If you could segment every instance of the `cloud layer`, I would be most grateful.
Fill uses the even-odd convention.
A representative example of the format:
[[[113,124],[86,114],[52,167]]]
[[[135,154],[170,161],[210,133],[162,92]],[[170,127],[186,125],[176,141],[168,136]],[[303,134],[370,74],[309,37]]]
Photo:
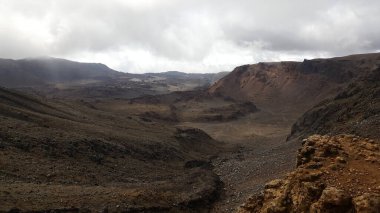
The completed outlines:
[[[361,1],[348,0],[334,1],[325,0],[317,1],[294,0],[290,1],[226,0],[100,0],[96,1],[90,0],[1,0],[0,5],[0,58],[19,58],[41,56],[49,56],[62,57],[74,60],[105,63],[115,69],[127,72],[156,72],[170,70],[179,70],[187,72],[213,72],[229,70],[238,65],[263,61],[300,60],[304,58],[325,57],[357,53],[380,51],[380,2],[375,0]]]

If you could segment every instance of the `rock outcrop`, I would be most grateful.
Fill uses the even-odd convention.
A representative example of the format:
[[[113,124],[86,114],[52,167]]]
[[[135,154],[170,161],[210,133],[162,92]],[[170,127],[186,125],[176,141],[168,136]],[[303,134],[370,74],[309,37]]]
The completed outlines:
[[[297,166],[296,170],[288,174],[285,178],[274,180],[266,184],[263,194],[251,197],[247,202],[238,209],[238,213],[255,212],[362,212],[375,213],[380,211],[380,150],[379,141],[359,137],[352,135],[345,135],[329,136],[313,135],[303,141],[303,146],[299,150],[297,158]]]

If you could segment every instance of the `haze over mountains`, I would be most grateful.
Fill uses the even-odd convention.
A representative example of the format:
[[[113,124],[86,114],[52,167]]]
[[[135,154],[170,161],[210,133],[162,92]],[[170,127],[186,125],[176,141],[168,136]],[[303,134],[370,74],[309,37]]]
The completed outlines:
[[[49,58],[34,58],[17,60],[5,59],[1,59],[0,63],[1,67],[1,85],[6,87],[37,86],[43,84],[65,82],[72,82],[84,80],[108,80],[116,77],[120,77],[122,74],[113,70],[102,64],[88,63],[81,63],[55,58]]]
[[[379,168],[380,118],[380,53],[373,53],[333,58],[305,60],[301,62],[269,62],[239,66],[229,73],[207,74],[189,74],[178,72],[135,74],[117,72],[101,64],[81,63],[52,58],[13,60],[1,59],[0,64],[0,119],[0,211],[48,211],[173,212],[296,212],[310,208],[323,212],[333,205],[335,210],[376,212],[380,207],[380,174],[375,168]],[[269,180],[281,178],[294,169],[286,178],[265,184]],[[349,184],[356,184],[355,192],[349,191]],[[371,180],[361,179],[366,173],[371,174]],[[329,136],[310,136],[314,134],[321,134]],[[264,189],[264,197],[258,194]]]
[[[95,63],[83,63],[71,61],[63,59],[45,57],[43,58],[31,58],[18,60],[4,59],[0,59],[0,74],[2,77],[0,80],[0,86],[15,88],[24,88],[25,91],[34,92],[48,96],[53,94],[57,97],[105,98],[108,96],[115,98],[131,98],[143,95],[163,94],[175,91],[183,91],[206,87],[210,85],[228,73],[226,72],[203,74],[191,74],[175,71],[159,73],[134,74],[121,72],[113,70],[103,64]]]

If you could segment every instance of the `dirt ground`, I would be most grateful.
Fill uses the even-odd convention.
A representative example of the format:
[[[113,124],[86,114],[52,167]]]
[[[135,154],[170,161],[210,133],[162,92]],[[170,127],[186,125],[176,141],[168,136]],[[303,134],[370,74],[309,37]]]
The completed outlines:
[[[286,137],[289,132],[291,123],[294,119],[277,114],[261,111],[237,120],[221,123],[192,123],[190,122],[182,123],[181,126],[190,126],[202,129],[216,139],[224,142],[228,148],[225,153],[220,153],[217,158],[213,159],[214,171],[220,177],[223,184],[223,190],[219,200],[214,205],[211,212],[232,212],[243,203],[253,194],[261,192],[266,182],[273,179],[281,177],[296,167],[296,153],[301,144],[294,142],[286,142]]]

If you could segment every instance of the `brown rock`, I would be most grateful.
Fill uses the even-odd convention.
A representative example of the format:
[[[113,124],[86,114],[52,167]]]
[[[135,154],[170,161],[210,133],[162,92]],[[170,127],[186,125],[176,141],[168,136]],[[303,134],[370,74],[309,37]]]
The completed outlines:
[[[353,198],[353,204],[356,212],[365,213],[376,213],[380,212],[380,195],[376,194],[372,194],[366,193],[361,196],[360,196]]]
[[[338,212],[346,212],[351,209],[352,204],[350,196],[342,190],[333,187],[329,187],[324,190],[323,191],[321,196],[317,202],[312,205],[311,204],[310,212],[317,213],[325,213],[329,212],[333,213]]]
[[[267,189],[272,188],[276,188],[280,187],[283,183],[283,180],[279,179],[276,179],[269,182],[270,183],[265,184],[265,188]]]
[[[338,156],[337,158],[336,156],[336,160],[338,163],[342,163],[345,164],[346,163],[346,159],[340,156]]]

